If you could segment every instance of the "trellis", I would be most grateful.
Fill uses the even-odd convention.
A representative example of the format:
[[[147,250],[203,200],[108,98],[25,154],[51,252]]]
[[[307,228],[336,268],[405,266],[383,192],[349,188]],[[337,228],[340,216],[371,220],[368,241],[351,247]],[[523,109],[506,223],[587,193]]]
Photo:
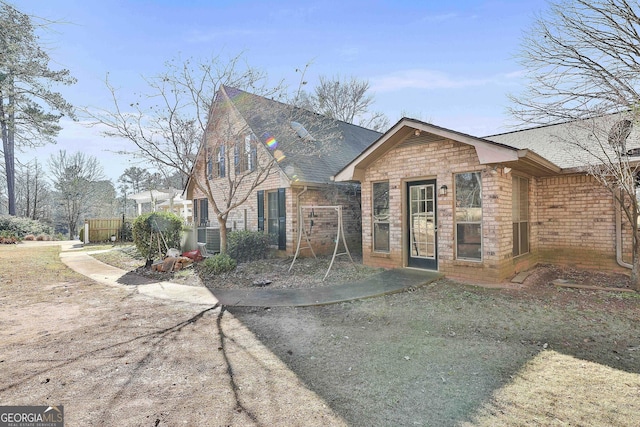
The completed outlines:
[[[324,281],[330,272],[336,257],[342,255],[348,255],[348,256],[352,263],[354,262],[349,251],[344,232],[342,206],[340,205],[330,206],[300,206],[298,210],[298,235],[296,251],[292,262],[288,271],[290,272],[301,250],[305,249],[309,249],[316,260],[317,257],[312,247],[310,235],[307,232],[304,225],[303,214],[304,210],[311,210],[311,211],[327,209],[326,210],[334,209],[337,213],[337,230],[333,255],[329,266],[323,280]],[[344,247],[344,252],[338,253],[338,248],[341,240]],[[301,246],[303,235],[307,246]]]

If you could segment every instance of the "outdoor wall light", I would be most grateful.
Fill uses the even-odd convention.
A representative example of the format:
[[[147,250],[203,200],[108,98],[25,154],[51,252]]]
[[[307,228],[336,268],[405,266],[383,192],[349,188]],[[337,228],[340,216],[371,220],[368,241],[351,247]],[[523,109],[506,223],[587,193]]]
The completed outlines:
[[[446,185],[442,185],[439,189],[439,196],[446,196],[448,192],[448,187]]]
[[[414,135],[416,136],[420,136],[421,132],[421,130],[417,129],[414,130]]]
[[[505,175],[511,172],[512,169],[508,167],[504,167],[503,170],[503,172]]]

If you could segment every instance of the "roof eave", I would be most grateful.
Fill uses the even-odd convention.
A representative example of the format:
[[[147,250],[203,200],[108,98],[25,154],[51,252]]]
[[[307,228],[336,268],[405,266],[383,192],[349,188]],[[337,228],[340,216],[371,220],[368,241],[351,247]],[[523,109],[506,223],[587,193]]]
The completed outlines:
[[[516,161],[518,156],[516,148],[493,142],[429,124],[415,119],[403,118],[344,168],[331,178],[335,181],[362,181],[365,169],[411,135],[417,132],[426,132],[447,139],[474,146],[480,162],[482,164]]]

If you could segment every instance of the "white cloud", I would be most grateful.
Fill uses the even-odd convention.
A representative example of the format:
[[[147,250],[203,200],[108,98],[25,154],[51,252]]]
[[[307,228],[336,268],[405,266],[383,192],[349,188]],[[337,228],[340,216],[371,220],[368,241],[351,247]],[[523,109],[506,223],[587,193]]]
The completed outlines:
[[[377,92],[387,92],[405,89],[433,90],[436,89],[454,89],[459,88],[484,86],[490,84],[503,84],[511,80],[522,78],[522,72],[517,72],[505,73],[483,78],[456,77],[441,71],[422,69],[412,69],[396,71],[385,75],[374,77],[370,79],[372,91]]]
[[[455,19],[459,19],[459,15],[457,13],[451,12],[449,13],[440,14],[434,15],[428,15],[424,17],[420,20],[420,22],[425,23],[437,23],[450,21]]]
[[[217,29],[209,31],[204,31],[197,29],[193,29],[184,35],[184,41],[188,43],[208,43],[216,41],[226,40],[230,38],[251,36],[257,34],[257,32],[253,30],[243,29],[231,29]]]
[[[348,61],[353,61],[357,59],[360,53],[360,49],[358,47],[354,46],[342,46],[341,48],[337,49],[337,55],[342,58]]]

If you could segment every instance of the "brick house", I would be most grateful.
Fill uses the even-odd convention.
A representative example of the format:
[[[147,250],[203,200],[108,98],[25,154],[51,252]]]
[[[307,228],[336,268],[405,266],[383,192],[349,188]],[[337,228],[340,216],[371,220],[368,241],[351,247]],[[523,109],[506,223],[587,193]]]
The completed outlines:
[[[437,270],[450,276],[475,281],[495,282],[504,280],[539,263],[569,264],[582,267],[615,270],[630,262],[630,232],[628,222],[623,219],[610,192],[584,171],[584,160],[577,151],[559,143],[562,136],[575,132],[566,125],[555,125],[479,138],[405,117],[334,176],[337,182],[352,181],[361,182],[362,206],[362,251],[364,264],[389,268],[410,267]],[[594,136],[582,128],[585,139]]]
[[[380,133],[358,126],[324,117],[306,110],[223,85],[216,94],[211,108],[203,142],[197,154],[193,169],[185,190],[186,198],[193,201],[193,216],[199,242],[206,242],[208,251],[219,251],[219,224],[207,194],[213,195],[219,206],[231,206],[225,223],[228,230],[260,230],[273,236],[273,245],[288,255],[295,253],[298,235],[298,206],[343,205],[345,235],[350,248],[359,249],[361,241],[359,185],[334,183],[330,178],[379,137]],[[337,213],[325,209],[307,210],[304,214],[304,225],[316,253],[332,252],[337,229]]]

